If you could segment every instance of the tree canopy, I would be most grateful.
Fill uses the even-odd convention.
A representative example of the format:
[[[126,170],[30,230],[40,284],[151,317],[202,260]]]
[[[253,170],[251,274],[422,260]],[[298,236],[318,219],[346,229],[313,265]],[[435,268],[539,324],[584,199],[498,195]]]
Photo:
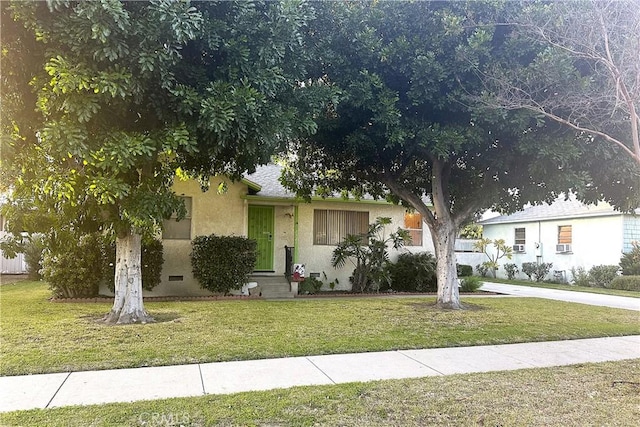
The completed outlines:
[[[430,229],[438,261],[438,301],[441,306],[459,308],[453,245],[457,229],[476,212],[492,207],[499,210],[515,210],[527,203],[555,199],[561,192],[581,188],[601,189],[600,185],[617,185],[625,190],[609,196],[623,203],[628,201],[630,182],[622,182],[607,164],[596,171],[589,158],[616,158],[609,148],[591,144],[588,151],[573,131],[525,110],[488,109],[480,99],[486,88],[478,70],[485,70],[497,63],[508,64],[514,61],[509,27],[498,25],[518,12],[518,5],[510,3],[480,2],[354,2],[326,4],[314,24],[317,58],[316,78],[338,89],[342,95],[319,121],[318,132],[297,144],[283,181],[301,195],[308,196],[314,191],[323,194],[339,189],[347,189],[357,196],[366,193],[404,203],[419,212]]]
[[[139,252],[139,243],[124,242],[141,234],[155,234],[162,221],[177,212],[179,217],[186,212],[181,200],[170,189],[177,172],[201,177],[204,186],[217,172],[236,177],[266,161],[276,148],[292,138],[315,130],[310,111],[314,107],[313,84],[304,85],[304,31],[314,9],[302,1],[268,2],[203,2],[193,3],[162,0],[147,2],[124,2],[108,0],[101,2],[69,2],[63,1],[2,3],[3,185],[11,191],[11,199],[4,211],[14,231],[47,231],[65,227],[74,231],[93,229],[113,232],[118,238],[116,246]],[[118,260],[128,261],[129,274],[116,274],[116,305],[120,292],[131,273],[139,282],[139,267],[119,251]],[[134,315],[124,318],[115,304],[110,320],[126,322],[146,318],[139,295]]]

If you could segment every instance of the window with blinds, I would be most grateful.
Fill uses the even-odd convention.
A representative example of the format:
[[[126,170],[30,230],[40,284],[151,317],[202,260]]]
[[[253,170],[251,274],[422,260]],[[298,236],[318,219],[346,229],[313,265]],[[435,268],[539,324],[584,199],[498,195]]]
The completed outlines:
[[[524,228],[515,228],[515,232],[514,243],[516,245],[525,245],[526,243],[526,229]]]
[[[185,217],[179,221],[176,220],[177,216],[174,212],[171,219],[163,221],[163,226],[162,239],[174,239],[191,240],[191,228],[192,206],[192,197],[182,197],[187,211]]]
[[[558,244],[571,244],[572,242],[572,227],[573,226],[569,225],[558,226]]]
[[[314,216],[313,228],[314,238],[313,245],[335,245],[339,243],[348,235],[362,235],[367,233],[369,224],[369,212],[360,211],[326,210],[314,209]]]
[[[405,242],[406,246],[422,246],[423,243],[422,220],[421,214],[414,212],[406,212],[404,216],[404,229],[409,232],[411,238],[411,242]]]

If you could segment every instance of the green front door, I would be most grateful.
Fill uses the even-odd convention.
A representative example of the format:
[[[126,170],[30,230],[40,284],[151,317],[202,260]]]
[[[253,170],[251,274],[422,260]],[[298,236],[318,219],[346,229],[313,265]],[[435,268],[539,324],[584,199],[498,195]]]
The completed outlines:
[[[273,235],[274,235],[274,206],[260,206],[250,205],[248,208],[248,237],[257,241],[257,259],[255,267],[255,271],[273,271],[274,247]]]

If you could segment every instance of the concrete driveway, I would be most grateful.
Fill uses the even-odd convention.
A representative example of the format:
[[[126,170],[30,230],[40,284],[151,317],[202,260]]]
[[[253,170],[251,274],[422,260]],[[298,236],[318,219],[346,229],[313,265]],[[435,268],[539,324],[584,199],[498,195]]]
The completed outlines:
[[[480,290],[522,297],[531,297],[578,303],[592,305],[631,310],[640,311],[640,298],[627,297],[592,293],[576,291],[568,291],[515,285],[484,282]]]

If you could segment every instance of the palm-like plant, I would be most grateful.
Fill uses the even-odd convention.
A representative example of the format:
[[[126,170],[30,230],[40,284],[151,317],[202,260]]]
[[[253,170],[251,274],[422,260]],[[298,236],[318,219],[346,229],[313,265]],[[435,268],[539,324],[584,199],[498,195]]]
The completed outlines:
[[[363,292],[367,290],[378,291],[383,283],[390,283],[390,277],[388,271],[385,267],[389,260],[388,248],[390,244],[395,249],[403,247],[406,240],[411,239],[408,232],[399,228],[396,232],[389,234],[385,239],[385,226],[391,224],[391,219],[387,217],[378,217],[374,223],[369,225],[367,233],[358,235],[348,235],[334,249],[331,263],[334,268],[343,268],[349,260],[355,267],[351,279],[353,292]]]

